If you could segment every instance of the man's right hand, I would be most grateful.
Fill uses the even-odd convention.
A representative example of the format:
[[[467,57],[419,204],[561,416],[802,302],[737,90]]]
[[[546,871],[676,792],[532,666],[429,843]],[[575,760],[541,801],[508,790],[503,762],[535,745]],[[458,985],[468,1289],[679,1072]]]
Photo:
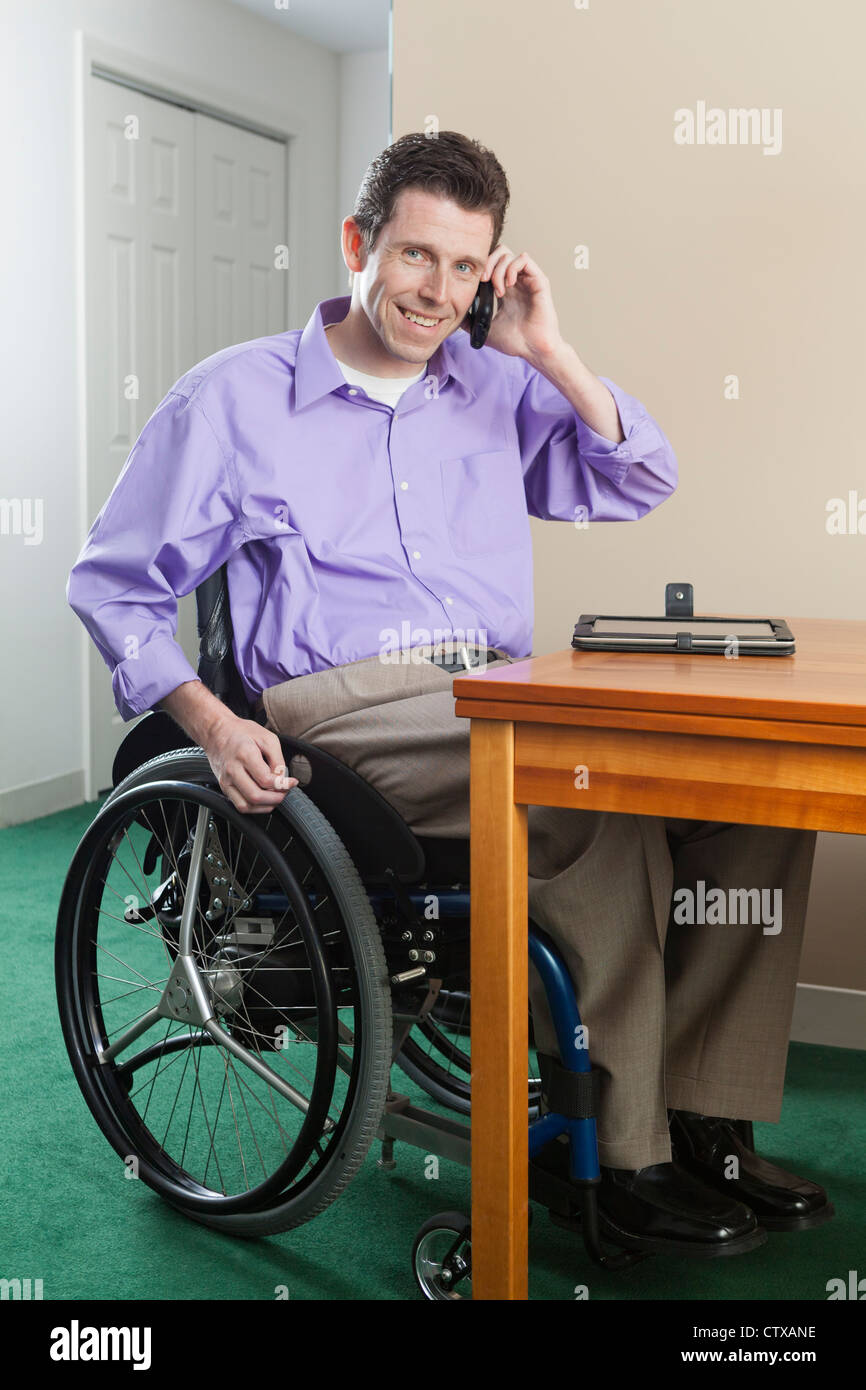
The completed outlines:
[[[224,793],[241,812],[264,815],[283,802],[287,791],[298,784],[298,778],[288,776],[280,742],[276,734],[254,721],[225,712],[213,723],[201,741],[201,745]]]

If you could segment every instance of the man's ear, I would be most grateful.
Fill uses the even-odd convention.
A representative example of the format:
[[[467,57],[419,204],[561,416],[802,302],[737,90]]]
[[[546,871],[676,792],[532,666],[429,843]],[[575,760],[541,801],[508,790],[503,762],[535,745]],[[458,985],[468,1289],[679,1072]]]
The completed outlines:
[[[362,270],[366,261],[366,255],[362,235],[353,216],[349,216],[343,221],[341,241],[343,256],[351,274]]]

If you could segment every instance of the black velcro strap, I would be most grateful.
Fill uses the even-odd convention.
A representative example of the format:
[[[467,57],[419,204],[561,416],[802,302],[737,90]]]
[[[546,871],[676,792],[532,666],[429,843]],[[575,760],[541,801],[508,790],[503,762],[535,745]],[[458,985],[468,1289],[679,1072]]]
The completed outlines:
[[[559,1060],[539,1051],[537,1054],[541,1076],[543,1097],[548,1109],[567,1118],[591,1118],[597,1115],[599,1075],[597,1068],[586,1072],[572,1072],[565,1068]]]

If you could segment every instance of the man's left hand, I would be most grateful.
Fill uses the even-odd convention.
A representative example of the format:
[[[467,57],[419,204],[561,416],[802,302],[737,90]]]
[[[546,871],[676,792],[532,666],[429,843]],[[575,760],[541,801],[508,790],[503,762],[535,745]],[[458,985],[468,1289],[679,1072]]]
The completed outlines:
[[[526,252],[516,256],[506,245],[500,245],[490,254],[481,279],[491,279],[497,298],[495,312],[486,343],[502,353],[521,357],[532,363],[536,363],[554,354],[563,344],[548,278]]]

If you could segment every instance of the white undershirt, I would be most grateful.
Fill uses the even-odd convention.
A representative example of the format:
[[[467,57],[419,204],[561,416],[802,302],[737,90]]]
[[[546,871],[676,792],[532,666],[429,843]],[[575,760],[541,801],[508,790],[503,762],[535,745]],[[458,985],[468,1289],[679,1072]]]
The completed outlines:
[[[368,396],[389,406],[394,409],[406,389],[420,380],[426,373],[428,364],[424,364],[419,372],[414,377],[385,378],[374,376],[361,372],[336,358],[346,380],[350,385],[362,387]]]

